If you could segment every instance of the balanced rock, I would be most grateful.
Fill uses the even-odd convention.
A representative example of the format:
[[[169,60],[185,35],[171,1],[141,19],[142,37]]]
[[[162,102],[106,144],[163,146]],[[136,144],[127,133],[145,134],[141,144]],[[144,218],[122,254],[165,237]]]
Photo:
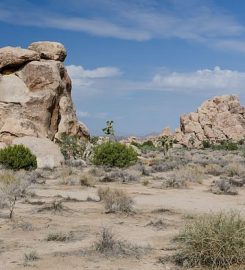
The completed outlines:
[[[66,50],[62,44],[57,42],[41,41],[43,42],[35,42],[29,45],[28,49],[31,50],[38,52],[41,58],[43,59],[54,60],[63,62],[65,60],[66,56],[67,55]]]
[[[238,97],[231,95],[224,95],[215,97],[206,101],[198,108],[197,112],[187,114],[180,116],[180,128],[176,130],[174,136],[177,141],[182,144],[185,145],[193,144],[195,146],[200,146],[203,141],[207,140],[213,142],[218,142],[230,139],[234,141],[239,141],[245,137],[245,108],[241,105]]]
[[[0,48],[0,70],[2,70],[4,68],[11,68],[18,67],[27,62],[36,60],[40,60],[40,56],[37,52],[25,49],[23,49],[19,47],[11,47],[7,46],[9,47]]]
[[[71,80],[63,63],[66,56],[66,50],[62,44],[55,42],[35,42],[30,45],[28,49],[6,47],[0,49],[0,142],[4,142],[11,143],[12,140],[17,137],[29,136],[41,138],[47,138],[53,141],[58,141],[63,134],[75,135],[81,138],[89,138],[89,132],[85,125],[78,121],[71,96]]]

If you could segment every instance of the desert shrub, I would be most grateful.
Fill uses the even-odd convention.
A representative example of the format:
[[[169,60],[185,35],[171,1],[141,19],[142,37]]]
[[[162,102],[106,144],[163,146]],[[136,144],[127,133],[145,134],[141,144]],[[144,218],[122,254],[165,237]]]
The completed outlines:
[[[142,182],[143,187],[144,186],[148,186],[150,183],[151,182],[147,179],[144,179]]]
[[[15,206],[16,202],[19,198],[24,196],[26,192],[29,185],[29,182],[25,180],[19,178],[17,174],[13,172],[9,171],[2,171],[0,175],[0,206],[4,208],[6,206],[9,210],[9,218],[11,219],[13,216]]]
[[[97,144],[98,140],[99,142],[99,137],[97,136],[92,136],[90,139],[90,143],[94,145]]]
[[[83,186],[90,187],[94,187],[96,182],[95,177],[89,173],[84,173],[79,176],[80,185]]]
[[[195,266],[206,266],[210,269],[220,268],[224,269],[229,268],[232,264],[237,265],[245,263],[245,220],[237,213],[233,212],[225,213],[221,212],[216,214],[205,214],[187,222],[184,228],[176,239],[180,244],[180,249],[175,257],[175,261],[180,264],[190,267]]]
[[[71,233],[64,233],[60,232],[57,232],[53,233],[49,233],[46,239],[48,241],[54,241],[61,242],[65,242],[70,240],[72,236]]]
[[[30,253],[26,253],[25,252],[24,257],[25,262],[30,262],[35,261],[39,259],[39,257],[36,251],[32,250],[34,251],[28,252]]]
[[[63,200],[55,200],[50,203],[48,203],[38,210],[38,212],[41,212],[50,211],[55,214],[59,212],[61,212],[65,210],[63,204],[62,205]]]
[[[164,218],[156,218],[158,219],[152,220],[148,223],[147,222],[146,226],[151,226],[157,229],[158,230],[166,229],[167,225],[166,222],[162,219]]]
[[[210,141],[206,140],[205,139],[202,143],[204,149],[209,148],[211,148],[212,144]]]
[[[161,188],[175,188],[173,189],[186,188],[187,186],[187,184],[185,180],[181,178],[177,178],[172,177],[168,178],[167,178],[162,181]]]
[[[231,195],[237,195],[238,193],[234,186],[231,183],[228,179],[221,179],[213,182],[210,189],[212,193],[220,195],[220,194]]]
[[[182,186],[186,185],[184,183],[192,182],[197,183],[201,183],[204,177],[203,167],[196,165],[192,165],[194,166],[183,166],[177,169],[173,170],[173,172],[171,173],[169,178],[173,180],[177,183],[177,182],[182,183],[181,186]]]
[[[100,199],[104,204],[105,209],[107,213],[130,213],[134,212],[133,205],[134,207],[134,201],[129,196],[129,195],[122,190],[116,189],[111,189],[109,187],[105,188],[99,188],[98,191],[98,195]]]
[[[66,160],[73,159],[81,159],[83,156],[84,152],[86,148],[86,143],[84,142],[76,136],[63,134],[59,143],[60,145],[60,149],[62,153]]]
[[[118,168],[113,168],[112,170],[108,172],[102,177],[101,177],[100,181],[103,182],[110,182],[119,181],[124,183],[133,182],[138,180],[137,176],[131,174],[126,171],[123,170]]]
[[[205,173],[212,175],[217,176],[221,175],[224,171],[223,167],[219,166],[221,165],[215,164],[207,164],[205,167]]]
[[[137,159],[137,155],[136,151],[132,148],[118,142],[112,142],[110,141],[97,146],[94,149],[93,158],[92,162],[96,165],[102,165],[112,167],[118,167],[120,168],[127,167],[136,163]]]
[[[229,163],[224,169],[224,171],[226,175],[232,177],[234,176],[245,177],[245,170],[244,165],[239,163],[233,162],[231,163]]]
[[[119,240],[116,237],[113,233],[111,229],[103,227],[101,231],[97,240],[94,245],[95,250],[104,255],[109,256],[119,256],[121,257],[132,256],[139,257],[144,251],[146,249],[132,244],[125,241]]]
[[[139,145],[139,149],[140,149],[142,153],[146,153],[152,151],[156,151],[157,149],[157,148],[151,140],[147,140],[149,141],[146,141]]]
[[[172,170],[177,167],[177,162],[173,162],[173,161],[171,162],[166,162],[157,164],[153,164],[152,167],[151,166],[153,172],[165,172],[171,170]]]
[[[0,149],[0,164],[2,164],[8,168],[16,170],[17,169],[34,169],[37,167],[37,163],[35,155],[32,154],[30,150],[26,147],[22,145],[12,145],[14,146],[9,146],[2,149]]]
[[[215,150],[222,150],[233,151],[238,150],[238,144],[234,142],[227,140],[228,141],[223,141],[218,144],[212,144],[212,149]]]

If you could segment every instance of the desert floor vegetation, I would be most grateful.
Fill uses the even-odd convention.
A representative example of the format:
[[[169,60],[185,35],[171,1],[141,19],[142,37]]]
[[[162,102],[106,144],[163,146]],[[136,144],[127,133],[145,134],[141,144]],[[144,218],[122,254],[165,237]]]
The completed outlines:
[[[86,167],[68,166],[51,170],[16,171],[0,169],[1,206],[0,211],[0,268],[13,270],[26,269],[59,269],[63,270],[80,268],[85,266],[89,269],[116,270],[121,269],[151,270],[202,269],[245,269],[244,254],[245,183],[244,178],[245,158],[242,150],[228,151],[224,150],[171,148],[167,156],[160,151],[147,146],[144,150],[144,154],[139,156],[137,163],[129,167],[117,168],[101,165],[97,166],[88,163]],[[10,216],[12,198],[14,203],[12,218]]]

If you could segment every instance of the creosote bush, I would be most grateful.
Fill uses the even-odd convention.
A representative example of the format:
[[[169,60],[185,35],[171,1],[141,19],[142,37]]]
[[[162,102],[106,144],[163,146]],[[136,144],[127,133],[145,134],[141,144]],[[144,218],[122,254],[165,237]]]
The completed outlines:
[[[132,148],[118,142],[114,142],[111,141],[104,143],[95,147],[94,150],[93,156],[93,160],[92,160],[95,165],[102,165],[112,167],[118,167],[120,168],[127,167],[136,163],[137,159],[137,155],[136,151]]]
[[[134,212],[133,205],[134,207],[134,201],[130,198],[128,194],[122,190],[116,189],[111,189],[108,187],[106,188],[99,188],[98,191],[98,195],[100,199],[104,204],[105,209],[107,213],[124,213],[128,214]]]
[[[2,149],[0,149],[0,164],[2,164],[8,168],[16,170],[19,169],[35,169],[37,166],[37,161],[35,155],[32,154],[30,150],[26,147],[22,145],[12,145],[14,146],[9,146]]]
[[[175,261],[180,264],[190,267],[197,266],[206,266],[210,269],[227,269],[233,265],[241,265],[245,263],[245,221],[237,212],[231,212],[225,213],[221,212],[216,214],[205,214],[188,221],[183,230],[176,239],[180,244],[180,250],[175,256]],[[238,266],[236,269],[241,269]]]

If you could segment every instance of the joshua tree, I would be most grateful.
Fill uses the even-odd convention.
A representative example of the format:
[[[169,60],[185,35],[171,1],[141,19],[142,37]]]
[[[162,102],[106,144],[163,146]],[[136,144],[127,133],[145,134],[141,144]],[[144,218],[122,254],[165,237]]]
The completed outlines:
[[[104,134],[110,137],[112,136],[115,137],[114,128],[113,130],[113,125],[114,121],[110,120],[106,121],[106,127],[101,130],[105,133]]]
[[[169,149],[173,147],[173,138],[170,136],[162,136],[158,139],[158,143],[164,154],[165,157],[168,154],[169,150]]]

